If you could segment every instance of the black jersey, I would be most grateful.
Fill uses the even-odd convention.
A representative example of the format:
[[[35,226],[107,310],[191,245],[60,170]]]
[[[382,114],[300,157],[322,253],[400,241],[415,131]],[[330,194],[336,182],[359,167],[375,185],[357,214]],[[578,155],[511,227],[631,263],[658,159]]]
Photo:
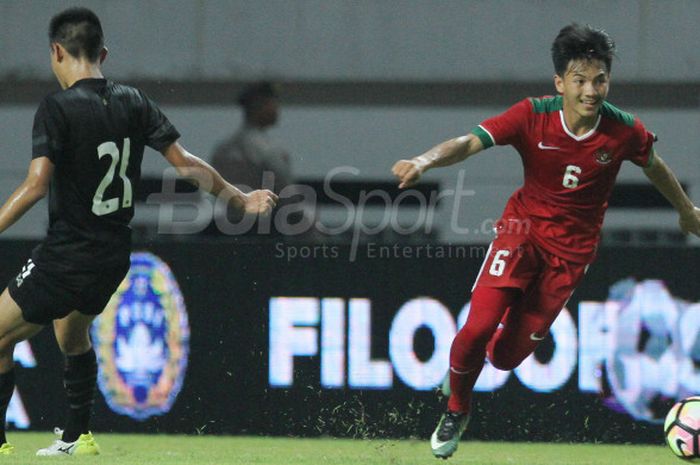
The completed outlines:
[[[47,96],[40,105],[35,116],[33,131],[33,158],[46,156],[53,162],[55,169],[49,192],[49,227],[46,239],[33,254],[34,261],[48,263],[67,269],[98,269],[102,267],[122,263],[130,258],[131,234],[129,224],[134,212],[134,193],[140,178],[141,166],[145,144],[160,152],[180,137],[178,132],[153,102],[137,89],[102,79],[82,79],[67,89]]]

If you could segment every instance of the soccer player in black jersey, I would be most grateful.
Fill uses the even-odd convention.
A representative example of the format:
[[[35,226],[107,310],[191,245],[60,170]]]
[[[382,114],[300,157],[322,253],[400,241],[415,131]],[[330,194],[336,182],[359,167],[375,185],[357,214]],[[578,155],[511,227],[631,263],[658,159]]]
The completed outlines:
[[[100,451],[88,428],[96,385],[97,365],[89,334],[90,323],[101,312],[127,272],[130,264],[130,221],[134,213],[133,194],[140,177],[140,166],[146,144],[159,152],[179,173],[213,194],[226,196],[231,205],[252,214],[268,214],[279,199],[271,191],[259,190],[245,194],[227,182],[205,162],[186,151],[178,141],[180,135],[156,105],[137,89],[104,79],[100,67],[107,55],[100,20],[91,10],[73,7],[60,13],[51,20],[49,30],[51,67],[63,90],[47,96],[41,103],[34,119],[32,159],[26,179],[0,209],[0,233],[15,222],[40,199],[49,193],[49,227],[46,239],[32,253],[31,258],[0,296],[0,414],[2,429],[0,433],[0,454],[11,454],[15,448],[6,441],[4,427],[6,410],[14,388],[13,352],[15,344],[36,334],[46,325],[52,323],[60,349],[65,355],[64,383],[70,406],[62,436],[50,446],[38,451],[36,455],[95,455]]]

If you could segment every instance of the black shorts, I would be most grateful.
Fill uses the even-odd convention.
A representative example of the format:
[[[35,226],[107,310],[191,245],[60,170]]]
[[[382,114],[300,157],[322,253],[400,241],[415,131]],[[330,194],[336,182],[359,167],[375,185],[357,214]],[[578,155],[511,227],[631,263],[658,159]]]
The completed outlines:
[[[37,265],[30,259],[17,276],[11,280],[8,286],[9,293],[21,309],[25,321],[32,323],[45,325],[64,317],[75,310],[87,315],[96,315],[101,313],[129,270],[129,263],[99,270],[59,270],[48,265]]]

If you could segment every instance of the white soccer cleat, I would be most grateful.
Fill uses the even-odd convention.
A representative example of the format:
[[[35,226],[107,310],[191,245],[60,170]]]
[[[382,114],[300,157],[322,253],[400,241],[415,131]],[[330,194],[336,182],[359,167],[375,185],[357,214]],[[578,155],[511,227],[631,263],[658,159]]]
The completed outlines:
[[[446,459],[452,456],[457,449],[460,439],[468,424],[470,418],[468,414],[448,411],[442,415],[438,424],[430,439],[431,447],[433,455],[438,458]]]
[[[85,434],[81,434],[79,438],[73,442],[65,442],[60,439],[55,440],[53,444],[46,448],[39,449],[36,454],[38,456],[74,456],[95,455],[99,455],[100,449],[91,432]],[[63,430],[55,428],[53,432],[61,437],[63,433]]]

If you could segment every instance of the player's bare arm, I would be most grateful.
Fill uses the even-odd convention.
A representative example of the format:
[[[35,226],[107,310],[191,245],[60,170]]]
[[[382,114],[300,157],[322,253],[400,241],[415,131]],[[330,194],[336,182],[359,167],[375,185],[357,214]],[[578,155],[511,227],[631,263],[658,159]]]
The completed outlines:
[[[230,204],[236,208],[241,209],[250,214],[269,214],[278,202],[278,196],[269,190],[256,190],[246,194],[231,184],[225,181],[218,172],[207,163],[198,157],[190,153],[176,141],[161,152],[168,162],[177,169],[180,175],[189,179],[199,187],[214,195],[224,194],[228,196]]]
[[[664,161],[658,154],[654,152],[650,166],[644,168],[644,173],[654,185],[674,207],[680,215],[679,222],[681,230],[685,233],[691,233],[700,237],[700,209],[695,206],[687,195],[683,190],[675,175]]]
[[[18,220],[37,202],[41,199],[46,196],[54,169],[53,163],[46,157],[39,157],[32,160],[26,178],[18,188],[14,192],[0,209],[0,233],[4,231]]]
[[[409,187],[415,184],[423,173],[429,169],[436,167],[448,166],[460,162],[484,149],[481,139],[472,134],[455,138],[445,141],[432,148],[423,154],[408,160],[400,160],[393,165],[392,169],[392,173],[399,178],[400,183],[399,188]]]

